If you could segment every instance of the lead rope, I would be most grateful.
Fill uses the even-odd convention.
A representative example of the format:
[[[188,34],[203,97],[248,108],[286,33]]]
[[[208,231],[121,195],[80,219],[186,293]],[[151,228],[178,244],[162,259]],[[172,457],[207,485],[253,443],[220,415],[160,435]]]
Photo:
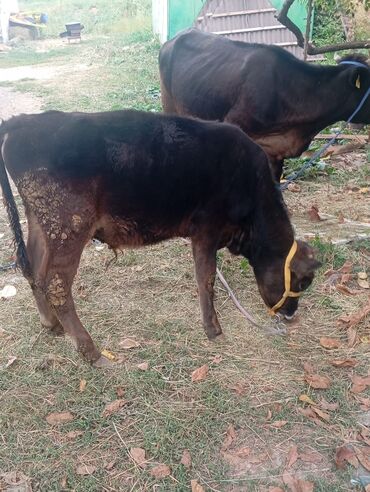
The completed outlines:
[[[288,188],[289,184],[291,183],[303,175],[305,171],[312,167],[316,160],[337,140],[338,136],[342,133],[343,129],[339,129],[341,130],[336,131],[334,135],[321,149],[317,150],[309,160],[297,171],[288,176],[284,182],[280,186],[281,190],[283,191]],[[370,94],[370,87],[369,87],[358,105],[354,111],[350,116],[345,123],[346,125],[349,124],[356,115],[361,109],[365,103]],[[370,67],[360,62],[353,61],[347,60],[339,63],[344,64],[358,66],[370,70]]]

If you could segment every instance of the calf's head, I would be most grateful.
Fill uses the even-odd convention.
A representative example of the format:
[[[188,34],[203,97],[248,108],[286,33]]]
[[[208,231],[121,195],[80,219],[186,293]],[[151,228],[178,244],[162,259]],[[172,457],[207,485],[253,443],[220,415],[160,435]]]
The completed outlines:
[[[321,264],[315,259],[313,249],[306,243],[302,241],[294,241],[292,246],[286,257],[280,257],[264,255],[260,255],[253,265],[255,275],[260,293],[265,303],[269,308],[271,314],[279,313],[283,315],[288,319],[292,317],[297,309],[300,293],[309,287],[313,280],[315,271]]]

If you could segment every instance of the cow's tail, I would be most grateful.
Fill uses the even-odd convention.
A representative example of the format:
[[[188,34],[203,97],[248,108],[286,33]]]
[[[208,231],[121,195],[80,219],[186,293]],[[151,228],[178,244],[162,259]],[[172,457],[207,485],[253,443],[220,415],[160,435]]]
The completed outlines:
[[[2,151],[6,133],[6,123],[0,123],[0,183],[2,190],[4,204],[7,211],[10,224],[14,236],[16,251],[16,265],[21,269],[22,273],[32,286],[33,283],[32,278],[32,271],[27,253],[26,246],[24,240],[18,211],[7,173],[3,156]]]

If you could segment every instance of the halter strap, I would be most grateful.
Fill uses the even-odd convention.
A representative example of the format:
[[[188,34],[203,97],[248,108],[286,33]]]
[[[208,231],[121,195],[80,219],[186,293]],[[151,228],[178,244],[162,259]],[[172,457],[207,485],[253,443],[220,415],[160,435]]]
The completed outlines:
[[[282,297],[269,311],[269,315],[275,315],[278,309],[280,309],[288,297],[298,297],[302,294],[299,292],[295,292],[291,291],[291,274],[290,265],[293,258],[297,250],[298,246],[296,241],[294,240],[293,244],[286,258],[284,268],[284,276],[285,290]]]
[[[345,64],[350,65],[352,65],[368,69],[370,70],[370,67],[366,64],[365,63],[352,60],[347,60],[339,62],[339,65]]]

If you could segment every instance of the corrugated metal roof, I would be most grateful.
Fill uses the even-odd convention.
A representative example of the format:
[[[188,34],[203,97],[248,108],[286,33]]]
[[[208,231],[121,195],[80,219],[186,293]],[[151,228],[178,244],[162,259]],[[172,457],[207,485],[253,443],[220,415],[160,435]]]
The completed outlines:
[[[210,32],[224,36],[234,40],[238,40],[253,43],[261,43],[277,45],[285,48],[299,58],[303,59],[303,49],[298,46],[296,38],[293,33],[280,23],[276,18],[277,11],[268,0],[209,0],[205,5],[195,22],[195,27],[206,32]]]

